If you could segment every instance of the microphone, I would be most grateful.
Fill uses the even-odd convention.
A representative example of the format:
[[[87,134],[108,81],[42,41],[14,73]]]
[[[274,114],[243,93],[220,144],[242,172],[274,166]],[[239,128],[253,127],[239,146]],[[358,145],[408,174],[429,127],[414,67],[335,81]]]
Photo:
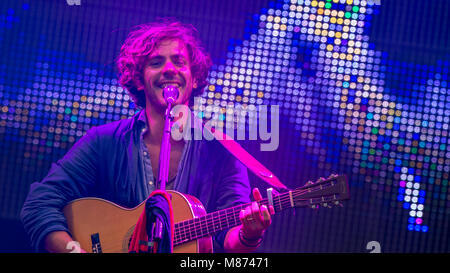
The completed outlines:
[[[179,91],[177,87],[172,85],[167,85],[169,86],[164,87],[163,92],[163,96],[167,104],[171,104],[175,102],[177,99],[179,95]]]

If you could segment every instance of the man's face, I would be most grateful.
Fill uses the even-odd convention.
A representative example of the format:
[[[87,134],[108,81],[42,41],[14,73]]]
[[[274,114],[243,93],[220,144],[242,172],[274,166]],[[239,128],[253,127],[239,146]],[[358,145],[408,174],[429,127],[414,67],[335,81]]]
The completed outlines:
[[[188,104],[192,92],[193,82],[190,66],[190,58],[184,43],[178,40],[164,40],[150,55],[144,69],[144,90],[146,97],[147,104],[149,104],[153,107],[157,107],[161,110],[166,108],[167,106],[162,93],[165,86],[170,85],[178,87],[179,91],[179,96],[175,104]]]

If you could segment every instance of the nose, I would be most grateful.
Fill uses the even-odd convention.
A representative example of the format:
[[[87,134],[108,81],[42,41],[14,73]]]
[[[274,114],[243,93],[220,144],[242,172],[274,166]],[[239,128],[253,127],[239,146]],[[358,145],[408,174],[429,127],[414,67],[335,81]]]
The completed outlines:
[[[162,73],[166,75],[175,75],[177,71],[177,70],[175,66],[171,61],[167,61],[164,66],[162,70]]]

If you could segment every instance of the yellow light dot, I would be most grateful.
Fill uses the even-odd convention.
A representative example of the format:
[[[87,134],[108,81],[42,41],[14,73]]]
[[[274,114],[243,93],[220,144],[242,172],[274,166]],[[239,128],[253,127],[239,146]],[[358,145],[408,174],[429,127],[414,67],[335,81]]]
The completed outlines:
[[[353,4],[353,0],[347,0],[347,4],[349,5]]]
[[[330,19],[330,23],[335,24],[337,20],[336,17],[331,17]]]
[[[281,20],[282,19],[278,16],[274,18],[274,22],[277,23],[279,23]]]
[[[9,108],[7,106],[4,106],[3,105],[2,110],[4,113],[8,112]]]
[[[341,38],[342,34],[341,32],[336,32],[335,35],[336,38]]]
[[[332,47],[334,46],[330,44],[329,45],[328,44],[326,48],[328,51],[332,51],[334,47]]]
[[[236,95],[236,101],[239,102],[242,100],[242,97],[238,95],[237,97]]]
[[[273,15],[272,17],[271,15],[267,17],[267,21],[270,22],[272,22],[274,18],[273,19]]]
[[[322,30],[321,35],[323,36],[327,36],[328,35],[328,31],[326,30]]]
[[[318,4],[318,2],[316,1],[312,1],[311,4],[312,7],[316,7]]]
[[[115,100],[110,99],[108,102],[109,105],[112,106],[113,106],[115,102],[113,101]]]
[[[214,85],[210,85],[208,89],[211,91],[215,91],[215,86]]]
[[[347,54],[346,60],[347,59],[349,61],[350,61],[354,58],[353,57],[351,54]]]
[[[324,10],[321,8],[319,8],[317,12],[320,16],[321,15],[324,13]]]
[[[282,24],[280,27],[280,30],[285,31],[287,29],[286,25]]]
[[[321,31],[320,29],[316,29],[314,33],[316,35],[320,35]]]
[[[257,95],[260,99],[261,98],[264,96],[264,93],[260,91],[260,92],[257,93]]]

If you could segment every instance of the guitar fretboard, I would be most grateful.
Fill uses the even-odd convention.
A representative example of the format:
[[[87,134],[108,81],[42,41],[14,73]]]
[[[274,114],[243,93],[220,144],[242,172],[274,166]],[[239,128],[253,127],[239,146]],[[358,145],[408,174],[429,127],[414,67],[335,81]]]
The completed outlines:
[[[346,184],[345,177],[341,176],[336,176],[326,180],[308,185],[298,189],[273,196],[272,202],[275,213],[279,212],[287,208],[300,207],[315,207],[318,203],[327,206],[338,200],[344,200],[349,198],[348,190]],[[176,246],[187,242],[193,240],[212,235],[220,231],[239,225],[241,222],[239,218],[240,211],[252,203],[248,203],[210,213],[200,217],[180,222],[175,224],[174,239],[173,245]],[[267,198],[257,202],[261,205],[268,206],[269,202]]]
[[[214,234],[215,233],[241,224],[239,217],[240,211],[252,203],[248,203],[210,213],[200,217],[177,223],[174,225],[175,229],[174,240],[174,246],[193,240]],[[277,212],[288,207],[291,207],[291,202],[288,196],[286,201],[286,194],[281,194],[275,197],[274,202],[274,210]],[[259,205],[268,205],[268,199],[259,200]]]

